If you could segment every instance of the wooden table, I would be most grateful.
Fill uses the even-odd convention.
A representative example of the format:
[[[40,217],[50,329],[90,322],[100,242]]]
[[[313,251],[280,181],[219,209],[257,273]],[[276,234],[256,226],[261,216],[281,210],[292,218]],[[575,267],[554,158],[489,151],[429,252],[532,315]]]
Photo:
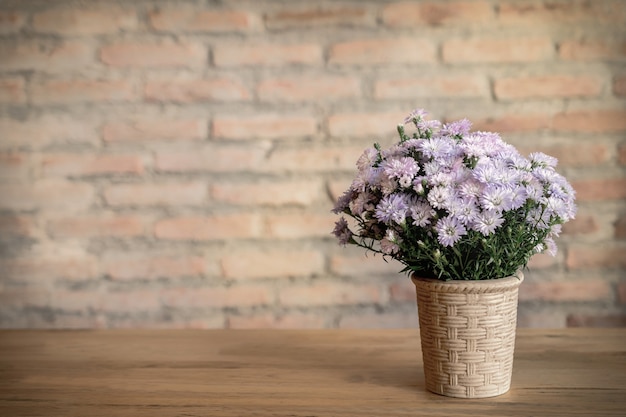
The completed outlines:
[[[471,400],[448,398],[427,392],[424,388],[419,332],[415,330],[147,330],[55,331],[0,330],[0,416],[360,416],[626,416],[626,329],[518,330],[512,390],[499,397]]]

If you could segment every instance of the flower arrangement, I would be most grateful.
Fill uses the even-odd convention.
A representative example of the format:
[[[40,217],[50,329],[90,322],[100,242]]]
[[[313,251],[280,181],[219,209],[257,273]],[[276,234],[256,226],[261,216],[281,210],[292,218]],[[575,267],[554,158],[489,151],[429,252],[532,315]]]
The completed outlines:
[[[426,111],[419,109],[412,112],[397,129],[401,140],[386,150],[377,144],[365,150],[357,161],[358,173],[349,188],[337,201],[333,212],[345,214],[354,220],[352,228],[343,215],[336,223],[333,233],[343,245],[352,244],[400,261],[406,267],[401,271],[442,280],[471,280],[500,278],[510,276],[525,266],[533,254],[545,252],[555,255],[557,250],[554,240],[560,233],[562,224],[574,218],[576,211],[574,190],[564,177],[555,171],[557,159],[542,153],[532,153],[526,159],[511,145],[504,142],[498,134],[489,132],[470,132],[471,123],[466,119],[446,124],[425,118]],[[408,133],[407,125],[414,131]]]

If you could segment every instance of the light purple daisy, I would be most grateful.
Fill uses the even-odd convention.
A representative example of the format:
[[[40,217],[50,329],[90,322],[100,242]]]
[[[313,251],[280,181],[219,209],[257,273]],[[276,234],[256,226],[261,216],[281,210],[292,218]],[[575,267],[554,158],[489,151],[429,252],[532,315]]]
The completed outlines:
[[[499,212],[510,210],[512,206],[513,192],[509,188],[496,186],[497,185],[489,185],[484,189],[480,198],[481,206],[486,210],[491,210]]]
[[[410,205],[409,214],[413,221],[413,225],[417,226],[422,227],[426,226],[431,223],[431,220],[436,213],[434,209],[428,204],[422,200],[418,200]]]
[[[452,246],[461,239],[461,237],[467,233],[467,231],[461,222],[456,218],[452,216],[448,216],[439,220],[436,225],[436,229],[438,234],[437,238],[440,243],[445,246]]]
[[[546,168],[547,167],[556,167],[558,159],[541,152],[534,152],[529,155],[529,158],[533,165],[534,166],[538,166]]]
[[[377,160],[378,156],[378,152],[375,148],[371,147],[366,149],[358,159],[357,162],[357,166],[359,170],[363,170],[369,167],[372,167]]]
[[[352,239],[353,233],[350,231],[348,223],[344,217],[342,217],[335,223],[335,227],[332,233],[338,238],[340,244],[345,245]]]
[[[384,238],[380,241],[381,251],[386,254],[391,255],[396,253],[400,251],[399,243],[402,243],[400,238],[393,229],[388,229]]]
[[[404,195],[396,194],[392,194],[384,197],[376,206],[375,217],[382,222],[388,225],[392,223],[403,224],[405,221],[408,209],[406,198]]]
[[[409,178],[409,182],[416,175],[419,170],[419,166],[413,158],[407,157],[400,158],[396,158],[385,161],[382,165],[383,170],[390,178],[394,178],[399,180],[405,178]]]
[[[432,207],[439,209],[446,209],[454,197],[452,191],[449,187],[435,187],[430,190],[427,198]]]
[[[499,227],[504,223],[504,219],[501,214],[495,211],[491,211],[487,210],[489,211],[484,211],[479,214],[478,215],[472,225],[472,228],[477,231],[486,236],[494,232]]]
[[[444,124],[440,132],[442,135],[449,136],[463,136],[468,134],[470,130],[472,123],[467,119],[460,119],[462,120],[455,121],[448,124]]]

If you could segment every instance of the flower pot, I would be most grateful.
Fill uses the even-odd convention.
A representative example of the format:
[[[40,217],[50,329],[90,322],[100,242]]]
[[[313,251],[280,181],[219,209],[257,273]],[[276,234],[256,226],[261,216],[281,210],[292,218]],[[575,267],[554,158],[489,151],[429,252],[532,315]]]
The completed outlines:
[[[515,276],[493,280],[465,281],[443,281],[413,276],[412,280],[416,286],[419,321],[426,387],[429,391],[446,396],[465,398],[481,398],[501,395],[509,390],[512,371],[517,318],[518,288],[524,278],[520,270]]]

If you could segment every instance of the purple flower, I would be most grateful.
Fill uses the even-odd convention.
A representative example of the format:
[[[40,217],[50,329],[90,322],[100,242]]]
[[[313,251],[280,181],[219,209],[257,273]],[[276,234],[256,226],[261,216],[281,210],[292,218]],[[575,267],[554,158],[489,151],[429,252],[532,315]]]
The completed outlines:
[[[353,234],[350,230],[347,222],[345,218],[341,217],[335,224],[335,227],[332,233],[338,238],[340,244],[345,245],[351,241]]]
[[[420,144],[420,150],[426,158],[442,158],[449,155],[453,153],[454,146],[454,142],[452,139],[442,138],[432,138],[426,139]]]
[[[453,246],[460,238],[468,232],[458,219],[452,216],[448,216],[439,220],[436,225],[436,229],[438,234],[438,240],[442,245],[447,246]]]
[[[412,122],[415,123],[419,120],[424,118],[427,114],[427,112],[423,109],[414,109],[404,120],[404,124],[407,124]]]
[[[499,212],[510,210],[512,206],[513,193],[509,188],[490,185],[484,189],[480,198],[480,202],[483,208],[487,210],[491,210]]]
[[[448,187],[435,187],[430,190],[427,198],[432,207],[439,209],[446,209],[450,205],[452,200],[454,197],[452,190]]]
[[[468,134],[470,130],[472,123],[467,119],[463,119],[461,120],[455,121],[448,124],[443,125],[440,134],[447,136],[463,136]]]
[[[375,217],[382,222],[388,225],[392,222],[399,224],[403,224],[407,215],[408,207],[405,195],[396,194],[392,194],[383,198],[376,207]]]
[[[476,220],[472,223],[472,228],[486,236],[492,233],[500,226],[504,223],[504,219],[501,214],[495,211],[491,211],[487,210],[489,211],[484,211],[477,216]]]
[[[529,158],[533,165],[534,166],[539,166],[544,168],[551,167],[556,167],[558,160],[551,156],[545,154],[541,152],[534,152],[529,155]]]
[[[338,198],[336,203],[334,207],[331,211],[335,214],[338,214],[344,212],[349,206],[349,204],[353,196],[353,191],[350,189],[345,192]]]
[[[413,225],[423,227],[431,223],[431,220],[436,213],[434,209],[427,203],[422,200],[418,200],[411,204],[409,210],[410,216],[413,220]]]
[[[400,251],[399,243],[401,243],[401,239],[397,236],[394,230],[388,229],[384,238],[380,241],[381,251],[386,254],[391,255],[396,253]]]
[[[476,204],[477,200],[472,198],[464,197],[466,198],[458,198],[453,202],[451,210],[451,214],[458,219],[465,225],[473,223],[475,219],[478,214],[478,208]]]
[[[399,180],[406,179],[410,182],[419,170],[419,166],[413,158],[407,157],[404,157],[396,159],[390,159],[386,161],[381,165],[384,171],[390,178],[394,178]]]
[[[359,170],[363,170],[374,165],[378,157],[378,151],[374,147],[370,148],[367,148],[359,158],[357,161],[357,166]]]

